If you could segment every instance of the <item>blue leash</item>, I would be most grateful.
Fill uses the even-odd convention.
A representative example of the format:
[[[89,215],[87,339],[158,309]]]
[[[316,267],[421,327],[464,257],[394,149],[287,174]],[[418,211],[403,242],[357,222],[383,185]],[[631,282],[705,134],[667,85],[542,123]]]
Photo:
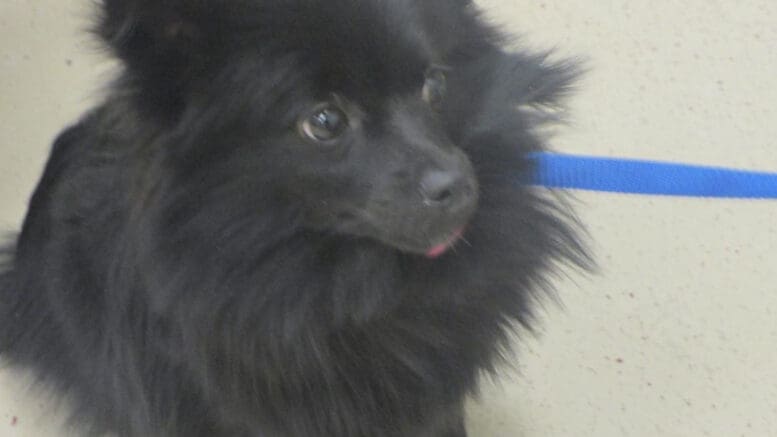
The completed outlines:
[[[529,183],[553,188],[573,189],[635,194],[722,198],[777,199],[777,173],[746,171],[715,167],[700,166],[639,160],[568,155],[549,153],[536,153],[529,156],[536,165],[534,174],[529,177]]]

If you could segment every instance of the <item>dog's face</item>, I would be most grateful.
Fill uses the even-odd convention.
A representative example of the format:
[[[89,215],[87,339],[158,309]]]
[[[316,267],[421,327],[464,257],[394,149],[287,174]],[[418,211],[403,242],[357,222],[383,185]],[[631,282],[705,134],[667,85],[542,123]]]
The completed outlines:
[[[364,99],[364,94],[350,93],[337,86],[314,87],[316,93],[311,95],[296,113],[296,126],[286,126],[292,133],[276,143],[295,156],[286,170],[282,188],[304,205],[305,220],[311,226],[373,238],[402,250],[427,254],[433,256],[456,238],[473,212],[477,201],[477,183],[468,157],[450,140],[434,107],[444,104],[445,72],[430,62],[426,68],[415,72],[415,78],[403,86],[373,93],[370,99]]]
[[[422,21],[423,10],[411,2],[346,2],[347,6],[337,10],[315,6],[309,23],[298,17],[290,17],[286,34],[269,38],[278,58],[291,54],[288,76],[274,85],[286,89],[286,99],[278,106],[289,108],[283,118],[264,117],[280,135],[263,145],[287,156],[274,161],[286,165],[279,174],[281,190],[303,205],[306,224],[313,227],[373,238],[402,250],[433,255],[451,242],[466,224],[477,204],[477,182],[469,160],[446,133],[442,112],[446,103],[448,67],[442,54],[436,51]]]
[[[436,256],[459,236],[478,204],[478,184],[470,161],[447,132],[445,116],[451,70],[446,51],[459,15],[463,15],[466,2],[451,0],[342,0],[325,2],[256,0],[225,2],[188,2],[188,6],[168,7],[140,2],[133,12],[119,2],[106,1],[109,17],[135,14],[131,34],[111,37],[124,43],[116,49],[159,101],[152,103],[168,112],[181,111],[177,123],[193,132],[190,148],[179,153],[198,157],[202,172],[221,172],[222,179],[232,177],[262,185],[262,192],[272,191],[277,198],[296,205],[305,227],[371,238],[406,252]],[[132,36],[146,45],[143,51],[132,52]]]

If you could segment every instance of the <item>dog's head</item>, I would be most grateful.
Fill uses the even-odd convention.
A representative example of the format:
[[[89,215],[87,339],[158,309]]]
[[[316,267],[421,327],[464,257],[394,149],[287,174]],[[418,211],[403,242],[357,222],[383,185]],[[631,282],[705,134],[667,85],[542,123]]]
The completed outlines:
[[[406,252],[437,256],[462,233],[478,204],[478,182],[469,159],[457,143],[449,113],[449,75],[454,74],[456,59],[477,48],[477,41],[461,42],[457,32],[472,16],[468,0],[334,0],[323,2],[300,0],[200,0],[196,1],[104,0],[104,15],[98,30],[126,65],[125,84],[136,94],[136,103],[147,117],[164,121],[169,136],[164,153],[170,169],[187,184],[212,193],[200,193],[202,200],[214,193],[232,197],[230,209],[239,198],[247,209],[256,193],[296,208],[304,227],[373,239]]]

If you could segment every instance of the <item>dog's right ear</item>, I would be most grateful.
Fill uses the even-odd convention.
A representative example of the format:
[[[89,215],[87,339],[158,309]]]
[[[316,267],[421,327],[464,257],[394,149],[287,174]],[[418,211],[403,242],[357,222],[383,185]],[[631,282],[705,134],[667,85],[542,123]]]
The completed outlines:
[[[219,51],[213,47],[221,47],[221,40],[229,21],[219,0],[97,0],[100,8],[95,32],[125,65],[128,75],[143,101],[169,114],[174,114],[183,107],[190,84],[207,69],[209,63],[217,62],[213,55]]]
[[[195,55],[204,33],[203,18],[206,1],[164,0],[101,0],[101,13],[97,28],[97,33],[129,68],[141,72],[147,69],[169,68],[173,65],[183,65]]]

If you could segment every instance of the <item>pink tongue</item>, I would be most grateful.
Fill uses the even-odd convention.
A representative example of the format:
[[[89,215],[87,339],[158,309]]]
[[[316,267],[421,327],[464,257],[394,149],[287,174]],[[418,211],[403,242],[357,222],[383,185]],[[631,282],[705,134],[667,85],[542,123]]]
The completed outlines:
[[[456,230],[450,238],[445,242],[433,247],[426,252],[425,257],[432,259],[437,258],[444,254],[463,234],[464,228]]]
[[[448,243],[445,243],[432,247],[425,255],[426,257],[432,259],[437,258],[447,252],[448,248]]]

